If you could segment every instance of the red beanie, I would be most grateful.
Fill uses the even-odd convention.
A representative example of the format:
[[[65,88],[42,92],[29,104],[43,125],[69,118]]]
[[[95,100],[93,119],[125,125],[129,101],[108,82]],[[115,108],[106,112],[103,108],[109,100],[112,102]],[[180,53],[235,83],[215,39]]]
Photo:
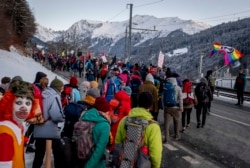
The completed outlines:
[[[106,112],[110,111],[110,105],[104,97],[97,97],[95,101],[94,107],[99,111]]]
[[[71,77],[70,80],[70,85],[75,86],[79,85],[78,84],[78,81],[76,77]]]

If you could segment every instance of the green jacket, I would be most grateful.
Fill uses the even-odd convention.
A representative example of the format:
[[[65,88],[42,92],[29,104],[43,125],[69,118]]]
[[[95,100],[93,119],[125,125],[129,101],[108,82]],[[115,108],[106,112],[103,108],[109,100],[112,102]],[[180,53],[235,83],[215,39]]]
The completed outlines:
[[[96,146],[95,147],[94,151],[91,156],[90,158],[85,165],[85,168],[103,168],[105,167],[105,163],[104,156],[106,152],[106,147],[108,143],[109,140],[110,126],[109,122],[103,117],[100,114],[95,108],[93,108],[89,110],[83,115],[82,120],[87,121],[91,121],[95,122],[95,126],[93,128],[93,139]]]
[[[151,159],[152,168],[160,168],[161,164],[162,155],[162,151],[163,147],[162,146],[162,142],[161,131],[158,123],[155,122],[147,126],[145,132],[144,144],[148,147],[149,151],[150,161]],[[136,107],[131,110],[128,116],[129,117],[138,117],[149,120],[152,120],[153,117],[152,116],[146,109],[138,107]],[[115,139],[115,143],[118,144],[123,143],[126,137],[125,122],[126,117],[125,117],[120,121]]]

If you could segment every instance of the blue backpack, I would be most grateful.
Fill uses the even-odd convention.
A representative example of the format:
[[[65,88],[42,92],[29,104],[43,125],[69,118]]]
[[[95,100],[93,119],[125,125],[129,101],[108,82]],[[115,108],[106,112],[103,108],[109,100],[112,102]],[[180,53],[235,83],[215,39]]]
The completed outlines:
[[[107,101],[109,102],[112,98],[113,99],[116,92],[120,91],[120,85],[121,85],[120,81],[117,77],[112,79],[107,80],[108,84],[106,93],[106,97],[105,95]]]
[[[129,85],[132,91],[132,95],[136,95],[136,97],[139,91],[139,87],[141,86],[141,82],[140,79],[133,79],[130,81],[130,85]]]
[[[165,82],[163,85],[163,100],[164,106],[171,107],[178,106],[178,104],[175,98],[175,86],[170,82]]]

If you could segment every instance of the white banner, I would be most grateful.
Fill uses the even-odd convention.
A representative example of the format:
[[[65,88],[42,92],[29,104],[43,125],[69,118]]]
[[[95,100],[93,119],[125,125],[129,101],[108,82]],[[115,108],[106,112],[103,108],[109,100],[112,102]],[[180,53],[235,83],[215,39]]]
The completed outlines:
[[[158,67],[162,68],[164,60],[164,54],[160,51],[158,58]]]

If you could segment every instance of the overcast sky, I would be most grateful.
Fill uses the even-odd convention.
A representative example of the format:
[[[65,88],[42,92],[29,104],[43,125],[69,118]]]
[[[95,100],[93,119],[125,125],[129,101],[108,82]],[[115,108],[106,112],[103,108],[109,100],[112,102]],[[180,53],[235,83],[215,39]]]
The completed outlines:
[[[101,21],[123,21],[129,19],[129,6],[126,4],[133,4],[132,15],[151,15],[158,18],[167,17],[178,17],[185,20],[192,20],[205,22],[209,24],[214,25],[224,22],[233,21],[243,18],[250,17],[250,0],[27,0],[31,9],[35,16],[36,22],[48,28],[55,30],[66,30],[74,23],[83,19]]]

